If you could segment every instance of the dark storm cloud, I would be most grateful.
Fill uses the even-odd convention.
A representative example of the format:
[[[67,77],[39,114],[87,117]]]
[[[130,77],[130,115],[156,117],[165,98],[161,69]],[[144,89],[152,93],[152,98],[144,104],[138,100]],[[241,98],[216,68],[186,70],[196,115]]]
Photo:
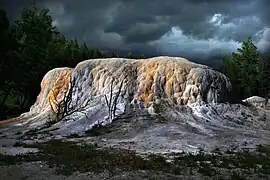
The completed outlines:
[[[36,0],[36,5],[40,7],[45,7],[49,8],[54,20],[54,24],[62,33],[71,38],[77,38],[78,40],[85,41],[91,45],[111,49],[116,49],[130,51],[149,51],[153,54],[180,55],[190,57],[205,57],[233,51],[240,45],[239,43],[251,36],[261,49],[266,49],[270,45],[268,36],[270,25],[270,15],[269,17],[270,4],[270,0],[166,0],[154,0],[150,1],[142,0],[82,0],[78,1],[68,0],[48,0],[46,1]],[[19,1],[4,1],[0,3],[8,12],[11,17],[18,16],[19,11],[22,7],[31,5],[33,1],[29,0]]]
[[[233,34],[224,34],[221,38],[227,35],[236,40],[240,41],[244,40],[242,36],[250,36],[262,28],[261,26],[258,28],[254,21],[257,21],[251,16],[261,16],[263,5],[261,5],[259,1],[246,0],[244,4],[243,1],[204,1],[161,1],[163,0],[155,1],[146,1],[138,0],[136,1],[127,1],[121,4],[118,10],[114,15],[113,20],[107,27],[106,32],[117,32],[124,35],[131,28],[138,23],[156,23],[157,19],[154,17],[159,17],[158,22],[166,23],[171,27],[180,27],[184,34],[193,36],[195,38],[214,38],[219,31],[224,31],[228,30],[234,32]],[[220,21],[226,25],[232,22],[236,27],[220,27],[210,22],[213,15],[218,13],[222,15]],[[243,31],[246,31],[248,25],[248,32],[243,35]],[[132,34],[128,34],[125,36],[132,36]],[[150,39],[159,38],[153,37],[153,38],[147,37]],[[245,18],[247,20],[241,20]],[[260,22],[255,22],[259,24]]]
[[[260,49],[264,51],[268,51],[266,52],[270,53],[270,28],[267,28],[262,31],[263,33],[261,35],[261,37],[257,44]]]

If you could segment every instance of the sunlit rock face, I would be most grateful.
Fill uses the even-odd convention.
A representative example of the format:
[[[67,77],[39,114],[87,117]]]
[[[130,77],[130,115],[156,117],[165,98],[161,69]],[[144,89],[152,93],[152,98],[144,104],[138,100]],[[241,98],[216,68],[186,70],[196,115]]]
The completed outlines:
[[[209,67],[193,63],[183,58],[177,57],[154,57],[154,58],[134,60],[129,59],[117,58],[97,59],[87,60],[80,63],[73,69],[69,68],[57,68],[50,71],[45,75],[41,83],[41,91],[35,104],[31,107],[30,112],[23,114],[23,119],[34,119],[38,121],[52,112],[52,108],[57,108],[52,106],[54,101],[60,102],[63,99],[64,93],[71,89],[71,81],[73,84],[70,106],[80,106],[89,101],[87,108],[88,117],[91,116],[97,118],[97,116],[103,117],[107,115],[105,96],[110,97],[111,93],[113,98],[120,89],[121,91],[117,103],[117,113],[123,113],[128,104],[135,104],[141,108],[149,108],[155,101],[164,100],[172,105],[185,105],[197,102],[214,103],[223,102],[228,100],[229,93],[231,89],[231,85],[227,78],[222,74],[214,70]]]
[[[78,89],[77,95],[81,94],[81,97],[86,96],[85,94],[92,92],[94,96],[104,94],[108,94],[110,90],[110,86],[113,81],[113,90],[116,91],[119,89],[121,82],[123,82],[123,88],[122,96],[123,96],[131,101],[135,99],[142,102],[146,107],[149,103],[159,99],[166,99],[171,100],[175,103],[184,105],[195,102],[204,101],[208,103],[216,102],[227,101],[228,96],[231,86],[227,78],[222,74],[213,70],[209,67],[193,63],[186,60],[187,59],[172,57],[156,57],[151,59],[133,60],[116,58],[110,59],[101,59],[89,60],[79,63],[75,69],[72,75],[76,82],[76,86]]]
[[[0,121],[0,124],[3,124],[15,121],[22,120],[27,120],[31,121],[32,119],[36,119],[40,117],[44,117],[43,119],[47,118],[47,116],[51,110],[50,101],[52,99],[56,99],[60,100],[62,97],[63,92],[67,90],[68,88],[69,77],[70,77],[72,70],[72,68],[55,68],[47,73],[43,78],[42,82],[41,83],[41,90],[34,105],[32,105],[29,112],[25,113],[24,112],[21,116],[2,121]]]
[[[39,113],[46,110],[50,109],[50,101],[56,100],[61,101],[64,92],[68,90],[68,86],[69,80],[72,70],[71,68],[55,68],[47,73],[44,77],[41,83],[41,91],[37,98],[36,103],[31,107],[30,112],[35,112]]]

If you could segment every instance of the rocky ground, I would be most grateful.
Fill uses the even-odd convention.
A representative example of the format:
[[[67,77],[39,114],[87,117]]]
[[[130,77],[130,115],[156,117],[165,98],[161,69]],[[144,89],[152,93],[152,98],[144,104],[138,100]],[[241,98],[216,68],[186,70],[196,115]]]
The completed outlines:
[[[59,136],[59,127],[54,125],[38,129],[24,126],[1,126],[0,133],[0,179],[101,179],[270,179],[270,150],[268,141],[270,136],[269,130],[270,110],[257,109],[255,113],[259,114],[258,119],[247,117],[240,122],[236,122],[237,118],[225,121],[215,118],[210,121],[204,121],[195,118],[180,122],[170,119],[159,116],[140,115],[124,116],[120,117],[110,125],[99,127],[83,133],[75,133],[64,136]],[[63,139],[64,143],[54,139]],[[235,118],[238,111],[234,110]],[[227,112],[222,112],[225,117]],[[30,154],[22,155],[30,151]],[[220,111],[217,106],[215,110]],[[247,116],[253,115],[246,113]],[[44,145],[45,140],[48,144]]]

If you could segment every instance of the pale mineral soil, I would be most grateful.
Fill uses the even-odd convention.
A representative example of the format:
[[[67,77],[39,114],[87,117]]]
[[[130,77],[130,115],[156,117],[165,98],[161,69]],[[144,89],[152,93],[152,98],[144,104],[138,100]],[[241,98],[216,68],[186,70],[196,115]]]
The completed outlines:
[[[144,155],[150,153],[170,154],[172,152],[178,152],[182,150],[189,152],[198,152],[198,150],[203,150],[210,153],[213,149],[218,148],[222,150],[231,149],[235,150],[239,148],[254,149],[257,144],[269,144],[268,142],[270,135],[268,131],[262,130],[256,132],[250,128],[242,129],[238,127],[237,123],[232,125],[226,129],[222,126],[217,126],[216,122],[206,123],[182,123],[178,124],[174,122],[162,122],[162,119],[157,119],[145,116],[138,116],[119,120],[104,128],[83,134],[72,134],[67,137],[60,137],[69,141],[92,144],[96,143],[101,147],[111,147],[135,150],[139,154]],[[47,162],[37,161],[39,162],[23,162],[20,164],[0,164],[0,179],[14,180],[55,179],[118,179],[238,179],[242,178],[237,175],[233,176],[232,170],[219,168],[219,172],[223,175],[206,176],[196,172],[192,172],[188,171],[181,175],[149,170],[120,170],[112,174],[105,170],[101,173],[87,172],[82,173],[76,172],[70,175],[63,175],[58,173],[56,168],[49,166]],[[40,142],[59,137],[57,133],[58,128],[53,127],[37,131],[33,130],[29,131],[29,127],[22,127],[18,126],[16,127],[0,129],[0,154],[9,155],[13,156],[17,154],[29,152],[38,152],[37,148],[20,147],[19,143],[27,143]],[[241,171],[240,174],[244,175],[244,179],[269,179],[270,167],[269,165],[268,175],[255,174]],[[270,110],[266,110],[266,115],[264,121],[265,128],[269,127],[270,117]],[[209,135],[209,130],[218,134],[213,136]],[[261,123],[256,121],[255,124]]]

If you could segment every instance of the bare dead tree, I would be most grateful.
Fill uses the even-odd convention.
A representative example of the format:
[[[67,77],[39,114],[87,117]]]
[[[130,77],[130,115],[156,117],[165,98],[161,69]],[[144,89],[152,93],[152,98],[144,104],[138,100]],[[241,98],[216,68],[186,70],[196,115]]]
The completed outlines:
[[[106,103],[108,110],[108,115],[110,120],[112,120],[115,115],[117,107],[118,101],[118,99],[122,90],[123,85],[123,81],[121,81],[120,86],[118,90],[115,95],[116,96],[113,96],[114,92],[113,94],[113,85],[114,79],[113,79],[110,85],[110,95],[109,100],[106,94],[105,95],[104,94]]]
[[[118,99],[122,90],[123,82],[124,81],[121,81],[120,86],[117,93],[116,94],[115,99],[114,97],[113,107],[112,112],[113,110],[113,116],[115,116],[116,110],[116,106],[118,102]]]
[[[78,102],[80,101],[77,98],[76,103],[72,103],[75,85],[75,80],[73,80],[70,78],[68,90],[65,91],[61,100],[59,101],[55,98],[57,97],[56,93],[52,90],[54,99],[50,101],[50,105],[51,109],[56,117],[56,122],[60,121],[75,113],[81,113],[85,115],[88,120],[88,117],[86,113],[87,107],[89,106],[92,99],[92,97],[89,97],[86,101],[82,102]]]

